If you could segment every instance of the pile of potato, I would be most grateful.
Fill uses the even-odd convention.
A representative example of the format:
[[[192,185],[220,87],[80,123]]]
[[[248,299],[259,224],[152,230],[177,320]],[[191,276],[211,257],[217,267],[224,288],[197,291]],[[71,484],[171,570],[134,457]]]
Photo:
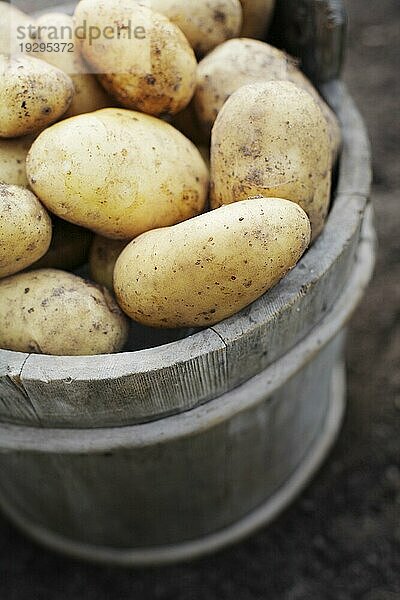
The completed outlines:
[[[340,130],[335,116],[290,56],[255,38],[262,38],[273,13],[272,0],[106,0],[80,0],[73,17],[55,12],[37,18],[35,40],[44,42],[41,52],[17,53],[13,36],[17,27],[34,21],[5,2],[0,2],[0,32],[4,41],[0,47],[0,347],[14,351],[61,355],[86,355],[119,352],[125,347],[131,319],[145,326],[165,328],[210,326],[239,312],[277,284],[295,265],[324,226],[330,203],[331,172],[340,148]],[[81,27],[86,23],[103,31],[112,24],[118,28],[117,39],[75,37],[73,52],[53,52],[50,31]],[[73,273],[89,262],[90,281]],[[130,23],[143,34],[134,38],[128,34]]]

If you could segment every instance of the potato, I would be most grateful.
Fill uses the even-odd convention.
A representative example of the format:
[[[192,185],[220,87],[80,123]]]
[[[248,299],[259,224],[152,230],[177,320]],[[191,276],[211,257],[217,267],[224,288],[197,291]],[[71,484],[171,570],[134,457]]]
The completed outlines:
[[[89,260],[89,270],[91,279],[97,283],[113,291],[113,276],[115,264],[122,251],[129,242],[121,240],[113,240],[100,236],[96,236],[91,246]]]
[[[12,276],[0,282],[0,347],[14,351],[58,355],[92,355],[118,352],[124,347],[128,333],[128,322],[107,290],[72,274],[52,269],[42,269]]]
[[[211,155],[211,204],[213,208],[252,196],[279,197],[297,202],[305,211],[310,219],[314,239],[322,231],[329,206],[331,182],[331,152],[327,124],[319,107],[311,95],[290,82],[282,81],[272,81],[244,86],[232,95],[219,113],[212,132]]]
[[[53,217],[53,235],[49,250],[41,259],[31,267],[35,269],[44,268],[54,268],[68,271],[72,271],[84,265],[88,260],[90,247],[93,239],[93,234],[87,230],[57,218]]]
[[[92,230],[101,235],[115,239],[132,239],[147,230],[177,223],[202,212],[207,198],[208,188],[208,170],[196,147],[171,125],[148,115],[122,109],[104,109],[96,112],[71,118],[45,130],[33,144],[27,159],[27,171],[30,184],[47,208],[59,217]]]
[[[212,127],[219,112],[226,101],[234,92],[244,85],[271,80],[284,80],[291,81],[310,93],[318,103],[328,123],[333,156],[335,160],[341,146],[341,133],[339,124],[335,115],[308,79],[299,69],[295,60],[285,53],[264,42],[243,38],[228,41],[220,46],[201,61],[198,68],[197,85],[194,103],[197,116],[205,134],[210,134]]]
[[[243,12],[243,21],[242,36],[252,38],[263,39],[267,32],[270,22],[272,18],[275,5],[275,0],[241,0]]]
[[[252,198],[202,215],[173,227],[151,231],[139,237],[130,243],[118,258],[114,272],[114,289],[121,308],[132,318],[145,325],[168,328],[212,325],[234,314],[251,303],[273,286],[296,264],[308,246],[310,239],[310,226],[307,216],[297,204],[281,199]]]
[[[26,171],[26,158],[29,150],[34,140],[34,136],[26,136],[21,138],[11,139],[0,139],[0,183],[12,184],[27,187],[28,181]]]
[[[53,48],[55,43],[74,43],[74,52],[62,52],[46,51],[34,54],[35,56],[58,68],[70,76],[75,88],[75,93],[71,104],[64,116],[65,118],[111,106],[114,102],[101,86],[94,75],[88,72],[88,68],[80,54],[78,41],[74,36],[70,37],[70,32],[75,33],[73,17],[62,13],[47,13],[40,16],[36,22],[36,38],[39,43],[49,43]]]
[[[193,95],[195,87],[197,62],[194,53],[182,31],[163,15],[137,3],[133,0],[81,0],[75,11],[75,22],[78,27],[96,28],[104,33],[97,39],[91,39],[89,33],[81,42],[83,56],[98,75],[101,83],[123,106],[157,116],[175,114],[187,106]],[[114,37],[108,28],[114,26]],[[106,30],[109,40],[104,36]]]
[[[0,278],[5,277],[22,270],[32,264],[46,253],[51,242],[52,230],[51,220],[44,208],[34,194],[25,188],[12,185],[0,184]]]
[[[15,6],[7,2],[0,1],[0,54],[11,54],[21,52],[20,44],[26,41],[29,33],[29,27],[34,24],[34,19],[21,11]],[[22,27],[23,37],[17,30]]]
[[[192,47],[199,56],[203,56],[227,39],[237,37],[240,33],[242,25],[242,8],[239,0],[198,0],[191,2],[184,0],[150,0],[148,6],[153,10],[163,14],[182,30]]]
[[[11,138],[37,132],[48,126],[62,116],[66,111],[71,103],[74,92],[73,84],[70,78],[60,70],[38,59],[28,56],[22,56],[18,58],[12,58],[0,55],[0,137]]]

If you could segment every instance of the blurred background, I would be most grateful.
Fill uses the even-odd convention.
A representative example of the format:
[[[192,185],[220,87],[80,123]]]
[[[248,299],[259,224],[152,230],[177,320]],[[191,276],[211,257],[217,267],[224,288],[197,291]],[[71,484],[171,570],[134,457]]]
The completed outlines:
[[[350,20],[347,61],[344,77],[368,125],[374,151],[374,183],[372,195],[380,244],[377,271],[363,303],[353,321],[349,337],[348,353],[349,403],[345,424],[337,445],[324,468],[298,501],[273,524],[243,544],[212,557],[186,566],[144,571],[117,570],[79,564],[41,549],[23,537],[0,517],[0,598],[7,600],[356,600],[400,600],[400,175],[399,152],[400,143],[399,82],[400,47],[400,0],[346,0]]]

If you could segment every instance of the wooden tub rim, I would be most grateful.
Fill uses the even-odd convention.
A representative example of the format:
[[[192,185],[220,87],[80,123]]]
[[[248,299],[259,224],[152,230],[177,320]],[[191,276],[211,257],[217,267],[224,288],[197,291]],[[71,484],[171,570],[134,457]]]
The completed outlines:
[[[74,429],[47,429],[5,424],[0,424],[0,452],[30,452],[76,454],[98,454],[114,450],[140,448],[160,444],[199,433],[253,407],[266,399],[307,364],[343,329],[362,298],[371,278],[375,263],[375,247],[376,241],[373,226],[373,211],[371,205],[367,212],[352,278],[348,282],[343,293],[331,312],[327,314],[317,327],[288,353],[265,370],[240,386],[205,404],[186,412],[169,416],[157,421],[127,426],[80,430]]]
[[[41,380],[46,372],[51,372],[55,361],[62,362],[62,379],[69,378],[82,381],[104,380],[106,372],[109,380],[117,380],[132,372],[142,372],[140,368],[136,371],[137,365],[146,365],[143,372],[158,372],[176,365],[188,362],[188,346],[193,347],[193,341],[199,339],[198,353],[189,355],[191,361],[198,360],[214,352],[218,344],[227,345],[217,331],[219,323],[185,338],[161,346],[165,351],[160,359],[159,347],[123,353],[91,356],[58,356],[23,353],[0,349],[0,376],[8,374],[7,367],[13,363],[20,366],[20,375],[30,360],[38,361],[37,379]],[[355,206],[354,210],[359,212],[357,218],[360,223],[364,214],[354,203],[354,198],[364,198],[366,203],[369,195],[371,180],[369,139],[363,121],[343,81],[336,80],[322,86],[321,92],[338,115],[341,122],[343,133],[343,148],[339,163],[340,167],[339,180],[331,214],[327,221],[327,230],[333,214],[340,214],[343,208],[353,201]],[[336,248],[332,250],[332,263],[343,244],[354,234],[354,223],[343,222],[343,230],[337,232]],[[288,304],[299,296],[298,284],[292,284],[292,274],[302,267],[304,257],[279,285],[285,285],[285,291],[289,293]],[[324,248],[323,241],[328,232],[324,231],[305,256],[318,267]],[[227,324],[241,317],[239,313],[222,322]],[[249,330],[262,323],[257,324],[249,324]],[[252,304],[257,305],[261,298]]]
[[[276,491],[261,504],[234,523],[222,529],[185,542],[160,546],[131,549],[121,549],[83,543],[67,538],[33,522],[5,499],[0,492],[0,507],[4,514],[20,531],[39,543],[58,553],[67,554],[74,558],[98,564],[126,567],[143,567],[169,565],[179,562],[187,562],[220,550],[239,542],[274,520],[295,500],[318,471],[336,440],[344,418],[346,402],[345,397],[346,384],[345,365],[339,362],[334,368],[332,374],[330,399],[327,412],[319,436],[314,441],[299,466]]]

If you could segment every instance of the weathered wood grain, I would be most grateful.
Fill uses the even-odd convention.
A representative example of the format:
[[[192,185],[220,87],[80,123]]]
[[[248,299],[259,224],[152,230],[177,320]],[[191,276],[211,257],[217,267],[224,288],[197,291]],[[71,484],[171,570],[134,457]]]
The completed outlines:
[[[15,422],[30,423],[28,422],[39,424],[35,410],[28,397],[21,382],[21,374],[23,367],[29,356],[28,354],[0,351],[0,421],[7,420],[11,413],[15,418]]]
[[[345,375],[344,364],[336,366],[333,373],[328,412],[319,433],[302,462],[279,488],[258,507],[226,528],[205,535],[198,539],[167,546],[126,549],[95,546],[66,538],[36,524],[3,498],[1,504],[3,511],[22,531],[41,543],[58,552],[66,553],[78,559],[122,566],[142,566],[167,564],[194,559],[221,549],[229,545],[240,541],[261,527],[268,524],[287,508],[318,470],[335,440],[341,425],[345,406]]]
[[[193,539],[227,526],[259,505],[280,486],[299,464],[320,431],[328,406],[332,359],[340,350],[336,347],[319,353],[315,360],[272,396],[263,400],[253,409],[240,411],[229,419],[214,422],[208,427],[189,436],[179,436],[173,441],[158,440],[156,444],[110,452],[109,456],[90,454],[41,453],[37,454],[16,453],[0,455],[0,498],[4,498],[28,519],[41,526],[75,541],[117,548],[136,548],[173,544]],[[320,373],[319,380],[311,376],[313,370]]]
[[[340,174],[336,194],[340,196],[358,196],[368,200],[370,193],[372,176],[370,143],[364,122],[353,100],[349,94],[345,85],[340,81],[332,81],[321,86],[321,92],[339,118],[344,139],[340,164]]]
[[[206,330],[179,342],[165,345],[158,348],[117,355],[96,357],[90,359],[55,357],[31,356],[24,366],[21,378],[25,391],[40,417],[41,424],[47,426],[97,427],[107,425],[118,425],[150,420],[162,414],[166,415],[193,407],[226,391],[228,378],[224,344],[216,333],[211,330]]]

